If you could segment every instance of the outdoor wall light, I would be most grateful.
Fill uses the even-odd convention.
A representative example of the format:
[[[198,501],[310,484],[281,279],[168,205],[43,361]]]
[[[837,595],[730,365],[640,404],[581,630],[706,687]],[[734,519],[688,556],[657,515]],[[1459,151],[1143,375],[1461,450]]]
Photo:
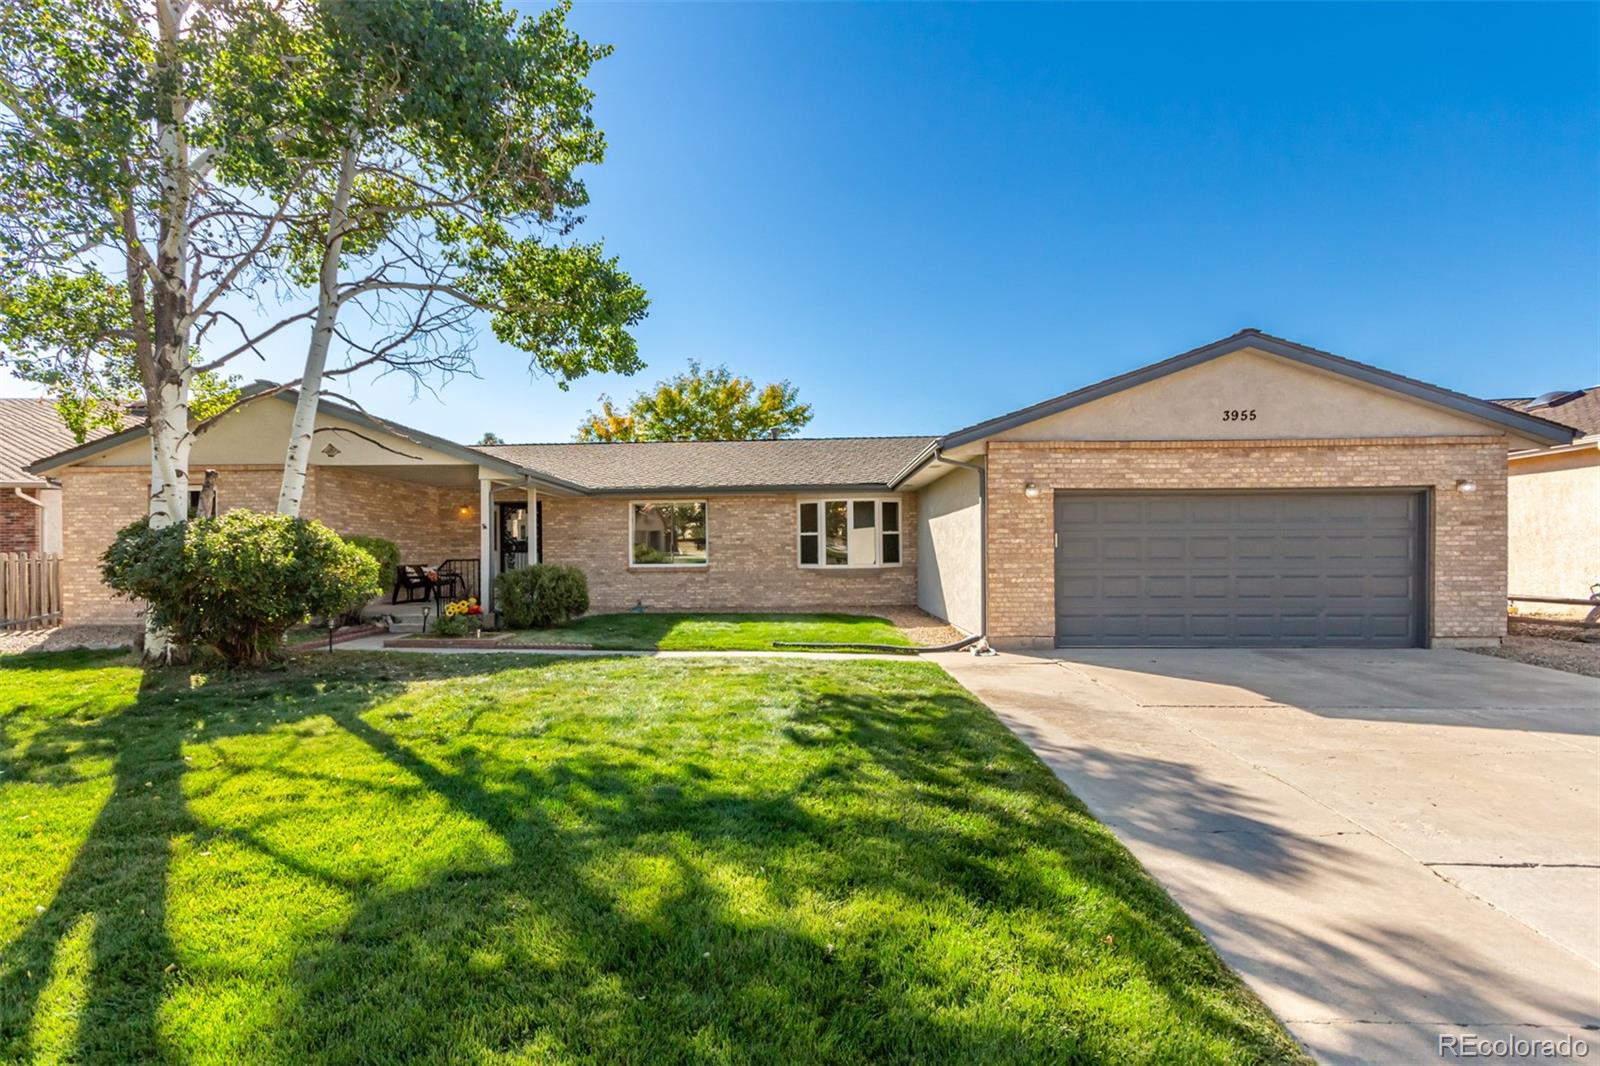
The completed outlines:
[[[1476,492],[1478,487],[1475,481],[1471,479],[1463,478],[1456,480],[1455,485],[1457,491],[1464,494],[1468,494]]]
[[[466,505],[461,505],[458,509],[459,516],[466,517],[471,514],[471,508]]]
[[[1040,495],[1040,490],[1036,483],[1032,482],[1026,482],[1024,488],[1024,493],[1026,497],[1031,499],[1036,498]]]

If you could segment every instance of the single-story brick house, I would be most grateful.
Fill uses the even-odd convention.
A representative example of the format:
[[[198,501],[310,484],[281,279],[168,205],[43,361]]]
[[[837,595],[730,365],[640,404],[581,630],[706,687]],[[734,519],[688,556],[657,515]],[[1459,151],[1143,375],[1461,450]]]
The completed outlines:
[[[1540,417],[1455,393],[1251,330],[1135,371],[945,435],[695,443],[462,445],[325,403],[303,512],[341,531],[392,538],[408,563],[463,559],[492,573],[534,558],[584,569],[595,609],[779,610],[914,604],[998,645],[1435,645],[1494,642],[1505,632],[1507,452],[1571,442],[1573,431]],[[32,463],[31,474],[56,479],[63,490],[66,618],[75,623],[132,616],[97,580],[96,561],[116,530],[145,511],[149,461],[139,428]],[[246,403],[199,429],[190,466],[220,471],[220,507],[273,507],[294,394],[277,392]]]
[[[1593,587],[1600,583],[1600,385],[1584,389],[1557,390],[1532,397],[1500,400],[1495,402],[1572,427],[1579,435],[1571,442],[1512,451],[1508,461],[1508,590],[1511,595],[1572,599],[1590,598]],[[1593,609],[1528,601],[1517,604],[1524,613],[1583,618]]]

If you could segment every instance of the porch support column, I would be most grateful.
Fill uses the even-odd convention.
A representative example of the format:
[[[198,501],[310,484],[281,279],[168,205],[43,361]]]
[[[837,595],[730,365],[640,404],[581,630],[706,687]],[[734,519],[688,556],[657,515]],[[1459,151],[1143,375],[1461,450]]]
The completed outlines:
[[[493,580],[495,572],[493,564],[493,541],[491,523],[493,519],[493,482],[487,477],[480,475],[479,513],[480,517],[480,539],[479,544],[480,558],[480,606],[486,614],[493,610]]]
[[[529,546],[528,559],[528,565],[534,565],[540,561],[540,554],[537,489],[533,483],[529,482],[527,486],[527,517],[528,529],[527,538]]]

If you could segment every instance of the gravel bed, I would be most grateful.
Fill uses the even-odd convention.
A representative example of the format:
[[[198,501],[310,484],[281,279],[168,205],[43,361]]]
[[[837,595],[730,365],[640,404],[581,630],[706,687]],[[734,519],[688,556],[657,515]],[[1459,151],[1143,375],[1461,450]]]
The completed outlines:
[[[131,648],[136,646],[142,633],[138,627],[123,625],[76,625],[44,629],[18,630],[0,630],[0,654],[15,654],[31,651],[59,651],[63,650]]]
[[[1499,647],[1471,649],[1482,654],[1593,677],[1600,677],[1600,631],[1558,622],[1529,618],[1512,618],[1509,623],[1510,633]]]

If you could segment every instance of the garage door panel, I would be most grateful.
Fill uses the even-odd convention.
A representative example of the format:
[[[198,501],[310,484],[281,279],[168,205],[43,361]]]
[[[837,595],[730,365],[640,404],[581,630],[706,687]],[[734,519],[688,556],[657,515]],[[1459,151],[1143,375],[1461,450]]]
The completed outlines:
[[[1351,493],[1081,495],[1059,491],[1056,497],[1057,640],[1064,645],[1124,644],[1396,646],[1418,643],[1422,631],[1421,498],[1415,494]]]
[[[1154,536],[1147,539],[1147,558],[1153,561],[1179,560],[1185,557],[1185,541],[1183,537],[1165,536]]]

